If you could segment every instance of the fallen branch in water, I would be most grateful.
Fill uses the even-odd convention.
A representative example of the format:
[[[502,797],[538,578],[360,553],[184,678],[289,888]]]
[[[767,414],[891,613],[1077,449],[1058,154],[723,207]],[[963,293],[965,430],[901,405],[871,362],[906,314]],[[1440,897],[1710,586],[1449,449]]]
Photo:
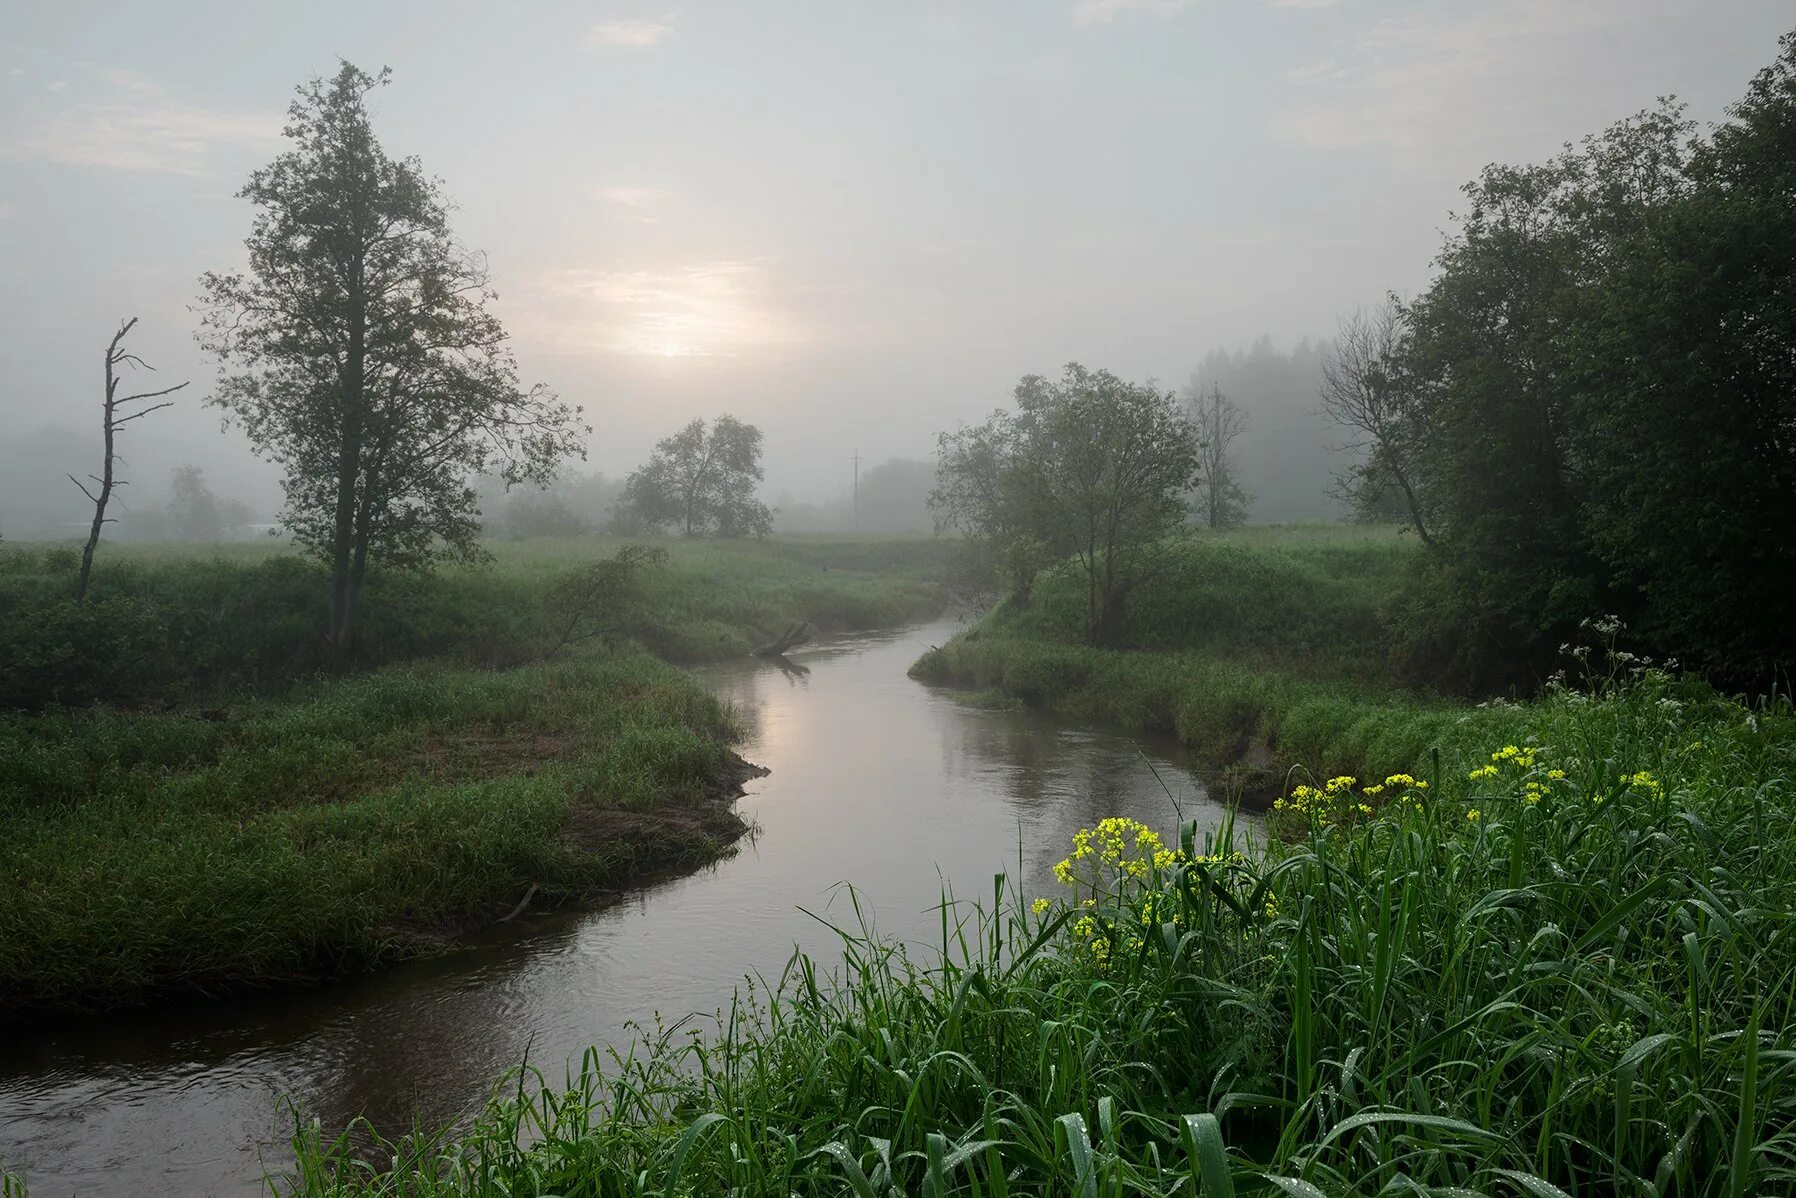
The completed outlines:
[[[808,622],[801,621],[791,625],[782,636],[754,651],[757,656],[768,657],[781,657],[790,649],[808,641],[811,629]]]

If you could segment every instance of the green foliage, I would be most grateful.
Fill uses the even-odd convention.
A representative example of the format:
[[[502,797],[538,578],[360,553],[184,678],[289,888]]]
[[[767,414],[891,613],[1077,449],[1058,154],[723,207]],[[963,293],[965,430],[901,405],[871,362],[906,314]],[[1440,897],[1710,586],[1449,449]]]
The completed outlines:
[[[318,651],[326,616],[314,600],[330,576],[321,564],[263,545],[217,547],[204,556],[187,549],[120,546],[97,564],[89,604],[79,613],[67,599],[74,554],[8,543],[0,548],[0,707],[207,700],[241,689],[272,695],[324,666]],[[922,538],[818,539],[796,541],[667,543],[668,566],[616,594],[614,608],[598,614],[615,637],[635,640],[666,658],[690,662],[748,652],[796,619],[829,631],[886,626],[927,615],[940,607],[938,578],[946,547]],[[370,575],[360,658],[369,667],[430,657],[467,665],[506,667],[543,656],[563,634],[551,597],[569,575],[624,547],[608,537],[496,542],[494,568],[448,568],[432,575],[378,570]]]
[[[1058,381],[1028,375],[1016,387],[1017,413],[999,411],[982,424],[939,436],[937,488],[930,497],[939,523],[991,548],[974,559],[993,563],[1016,537],[1028,535],[1055,554],[1077,559],[1086,583],[1084,634],[1093,643],[1112,641],[1119,634],[1128,597],[1141,580],[1157,543],[1181,524],[1186,513],[1183,495],[1198,475],[1198,440],[1172,395],[1069,363]]]
[[[1401,312],[1402,334],[1376,358],[1402,386],[1391,444],[1404,452],[1371,459],[1369,468],[1415,486],[1439,551],[1415,584],[1405,617],[1417,669],[1470,691],[1538,681],[1581,618],[1619,612],[1649,651],[1698,665],[1728,684],[1770,689],[1796,665],[1796,594],[1787,584],[1796,495],[1796,322],[1789,302],[1796,252],[1791,145],[1796,143],[1796,34],[1723,123],[1703,138],[1671,101],[1588,138],[1540,166],[1492,166],[1465,188],[1467,207],[1439,256],[1433,284]]]
[[[563,458],[585,454],[578,412],[540,386],[521,389],[502,327],[485,305],[494,298],[482,259],[457,245],[448,229],[448,201],[415,159],[391,160],[373,133],[366,96],[387,81],[344,62],[333,80],[314,79],[300,88],[284,132],[293,146],[251,177],[239,195],[259,208],[247,245],[249,271],[206,274],[201,343],[221,364],[211,400],[246,433],[255,451],[284,469],[284,526],[331,567],[327,640],[340,658],[349,651],[367,563],[396,568],[478,558],[480,528],[470,478],[490,469],[507,484],[548,482]]]
[[[840,971],[798,955],[767,993],[751,985],[708,1036],[657,1028],[627,1056],[590,1055],[566,1085],[530,1072],[506,1082],[470,1130],[419,1133],[360,1152],[360,1128],[335,1140],[302,1119],[286,1188],[298,1195],[601,1194],[1262,1195],[1672,1193],[1700,1198],[1788,1191],[1795,1182],[1796,947],[1785,913],[1796,904],[1796,716],[1786,707],[1750,709],[1657,674],[1596,696],[1565,692],[1507,714],[1515,750],[1488,738],[1442,752],[1439,770],[1371,795],[1372,816],[1313,826],[1294,843],[1258,844],[1229,823],[1201,842],[1190,829],[1171,850],[1145,829],[1110,820],[1076,838],[1062,872],[1070,890],[1029,904],[1000,878],[983,905],[944,896],[941,935],[931,950],[911,950],[844,925]]]
[[[640,609],[642,574],[665,568],[669,557],[665,549],[657,546],[626,545],[613,554],[566,576],[551,589],[547,601],[551,617],[560,630],[551,655],[572,644],[596,639],[610,646],[621,638],[631,613]]]
[[[754,496],[754,487],[763,480],[760,429],[726,414],[714,420],[708,430],[705,421],[695,418],[678,432],[658,443],[649,462],[628,476],[619,500],[616,521],[621,531],[676,528],[686,536],[713,535],[724,537],[767,536],[772,530],[772,512]]]
[[[533,881],[548,900],[590,892],[634,874],[712,857],[742,828],[725,804],[711,800],[732,734],[724,710],[679,671],[633,652],[501,673],[422,666],[306,684],[282,704],[242,702],[200,713],[126,713],[104,708],[30,716],[0,716],[0,818],[7,828],[0,859],[0,1010],[128,1003],[169,988],[208,992],[342,972],[434,946],[442,934],[503,913]]]
[[[1444,733],[1481,735],[1504,724],[1500,709],[1466,710],[1397,685],[1391,663],[1397,642],[1384,616],[1384,605],[1401,587],[1417,548],[1391,530],[1361,526],[1260,527],[1164,545],[1152,581],[1132,602],[1117,650],[1083,644],[1080,581],[1069,566],[1041,575],[1028,609],[1006,603],[971,630],[918,660],[911,673],[921,681],[974,688],[1075,717],[1177,736],[1220,790],[1269,799],[1293,767],[1315,771],[1335,767],[1364,772],[1413,770]]]

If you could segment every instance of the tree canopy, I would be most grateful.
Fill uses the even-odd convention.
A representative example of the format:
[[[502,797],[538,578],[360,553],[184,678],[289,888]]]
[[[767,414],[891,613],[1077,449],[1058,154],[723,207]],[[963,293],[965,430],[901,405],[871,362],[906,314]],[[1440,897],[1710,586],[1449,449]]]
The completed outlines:
[[[477,559],[479,522],[470,478],[484,471],[511,483],[548,481],[563,458],[585,454],[579,413],[540,385],[523,388],[501,324],[486,308],[494,297],[483,258],[453,240],[441,186],[415,160],[390,158],[373,132],[367,98],[389,79],[344,63],[334,77],[301,85],[284,132],[292,147],[253,174],[238,195],[257,205],[245,272],[205,274],[200,341],[221,367],[211,402],[244,429],[257,453],[285,469],[282,521],[298,542],[330,563],[332,575],[327,642],[340,657],[350,649],[358,598],[369,561],[420,568],[438,558]]]
[[[764,536],[771,532],[773,513],[754,493],[762,478],[760,429],[725,413],[708,425],[698,417],[657,444],[649,462],[627,476],[618,506],[619,524],[646,529],[677,527],[687,536],[712,535],[727,537]]]
[[[1112,641],[1120,632],[1127,596],[1147,574],[1153,547],[1182,524],[1187,514],[1185,494],[1199,479],[1198,438],[1171,393],[1072,363],[1057,381],[1034,375],[1023,378],[1015,390],[1016,411],[997,410],[983,423],[941,434],[938,443],[937,486],[930,499],[942,527],[959,529],[977,544],[989,547],[991,560],[1072,556],[1079,563],[1087,582],[1086,637],[1093,642]]]
[[[1442,249],[1430,287],[1397,310],[1394,327],[1362,364],[1386,391],[1378,440],[1401,451],[1370,462],[1401,469],[1436,545],[1408,607],[1417,658],[1469,689],[1541,677],[1584,618],[1615,613],[1630,625],[1642,646],[1744,684],[1770,683],[1796,665],[1796,593],[1788,584],[1796,509],[1796,134],[1796,34],[1721,124],[1704,137],[1671,100],[1531,166],[1492,165],[1464,189],[1468,205]]]

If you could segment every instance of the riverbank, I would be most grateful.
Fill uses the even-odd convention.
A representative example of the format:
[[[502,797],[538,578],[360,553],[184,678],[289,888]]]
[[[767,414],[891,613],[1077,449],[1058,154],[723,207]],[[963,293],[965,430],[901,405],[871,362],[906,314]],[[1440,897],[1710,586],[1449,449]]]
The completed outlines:
[[[1395,648],[1385,608],[1401,583],[1414,546],[1391,529],[1356,526],[1293,526],[1242,530],[1172,546],[1131,603],[1120,646],[1100,649],[1082,643],[1082,586],[1069,569],[1048,573],[1037,581],[1028,608],[1003,603],[979,624],[919,660],[911,671],[918,680],[998,695],[1073,718],[1177,736],[1219,791],[1261,806],[1284,793],[1292,776],[1377,775],[1417,770],[1432,747],[1469,746],[1513,735],[1514,714],[1501,707],[1477,707],[1401,683],[1393,664]]]
[[[676,669],[635,652],[502,672],[416,667],[302,685],[283,702],[255,701],[202,713],[130,713],[93,709],[0,720],[0,752],[9,762],[0,795],[8,835],[0,846],[0,1013],[116,1007],[176,992],[215,995],[236,989],[313,981],[439,947],[459,932],[507,914],[532,886],[537,904],[593,897],[641,875],[714,859],[744,830],[729,803],[741,778],[727,713]]]
[[[1072,838],[1054,892],[1035,896],[1001,883],[984,904],[948,903],[934,950],[901,949],[851,920],[840,927],[847,963],[838,976],[801,954],[781,973],[776,993],[749,992],[705,1035],[652,1038],[622,1061],[591,1055],[572,1085],[535,1073],[505,1081],[475,1125],[368,1145],[369,1130],[298,1125],[295,1167],[275,1174],[294,1194],[498,1195],[526,1176],[532,1193],[1049,1194],[1353,1195],[1418,1190],[1530,1195],[1616,1191],[1726,1196],[1787,1191],[1796,1181],[1796,924],[1796,717],[1788,703],[1742,704],[1692,682],[1620,662],[1576,688],[1489,710],[1514,739],[1443,744],[1415,776],[1321,778],[1284,807],[1288,839],[1255,842],[1236,827],[1175,841],[1129,820],[1106,821]]]
[[[749,767],[732,753],[732,716],[667,659],[687,661],[739,655],[797,619],[827,628],[900,621],[940,605],[928,553],[907,546],[820,538],[800,542],[668,544],[669,562],[606,611],[612,635],[555,652],[550,598],[559,579],[618,548],[606,540],[495,545],[496,569],[380,579],[365,597],[367,658],[391,663],[359,675],[318,677],[301,668],[321,592],[315,566],[258,546],[202,556],[168,550],[113,554],[95,573],[93,601],[80,613],[58,598],[59,551],[8,546],[0,553],[9,694],[43,699],[39,710],[0,714],[0,816],[7,828],[0,859],[0,1018],[125,1006],[166,997],[311,982],[440,948],[458,933],[509,914],[528,892],[532,906],[596,897],[645,878],[715,860],[746,829],[729,804]],[[98,642],[70,634],[105,628]]]

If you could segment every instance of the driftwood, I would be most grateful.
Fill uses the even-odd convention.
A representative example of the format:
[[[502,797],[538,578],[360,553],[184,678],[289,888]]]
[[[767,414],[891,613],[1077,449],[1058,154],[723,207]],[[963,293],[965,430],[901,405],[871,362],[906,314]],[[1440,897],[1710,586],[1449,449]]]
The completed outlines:
[[[783,657],[788,650],[809,640],[811,629],[808,622],[801,621],[791,625],[780,637],[756,650],[755,655],[763,657]]]
[[[501,923],[511,921],[523,912],[538,891],[538,884],[532,882],[521,899],[509,913],[497,921]]]
[[[767,659],[777,666],[791,680],[796,680],[808,676],[811,672],[809,667],[781,655],[770,655]]]

